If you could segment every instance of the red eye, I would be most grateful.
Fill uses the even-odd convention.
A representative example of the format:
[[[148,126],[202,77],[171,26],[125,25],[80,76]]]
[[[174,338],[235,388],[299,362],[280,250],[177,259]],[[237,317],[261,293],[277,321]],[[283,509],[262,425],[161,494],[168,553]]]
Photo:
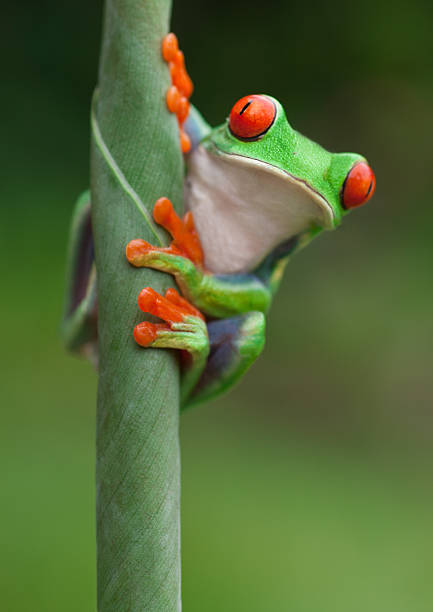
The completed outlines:
[[[344,209],[349,209],[357,207],[365,203],[370,199],[374,192],[376,183],[375,176],[372,170],[368,164],[364,162],[359,162],[351,169],[346,178],[342,190],[342,201]]]
[[[263,135],[271,126],[275,120],[276,110],[274,103],[267,97],[260,95],[250,95],[242,98],[235,104],[231,110],[229,124],[231,132],[238,138],[242,139],[251,140],[255,139]]]

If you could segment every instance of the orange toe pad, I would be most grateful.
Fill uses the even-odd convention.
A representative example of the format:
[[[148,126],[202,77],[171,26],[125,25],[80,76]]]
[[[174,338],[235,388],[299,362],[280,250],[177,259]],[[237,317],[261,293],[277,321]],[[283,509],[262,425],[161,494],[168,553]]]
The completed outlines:
[[[169,331],[170,329],[169,325],[163,324],[157,324],[151,323],[146,321],[138,324],[134,330],[134,338],[137,343],[141,346],[146,347],[150,345],[157,337],[160,330]]]

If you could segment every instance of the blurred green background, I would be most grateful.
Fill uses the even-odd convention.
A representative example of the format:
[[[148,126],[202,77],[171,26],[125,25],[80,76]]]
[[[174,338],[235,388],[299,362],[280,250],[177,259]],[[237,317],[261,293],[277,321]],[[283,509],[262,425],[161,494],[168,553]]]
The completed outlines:
[[[267,350],[241,384],[230,395],[184,415],[181,424],[183,475],[183,599],[186,612],[284,612],[428,612],[433,606],[432,468],[433,330],[432,314],[433,134],[433,5],[422,1],[308,2],[204,2],[185,0],[174,4],[173,29],[178,33],[196,89],[193,100],[212,124],[221,123],[238,97],[253,92],[267,92],[282,100],[292,125],[333,151],[355,150],[368,156],[379,182],[373,202],[348,217],[339,231],[322,236],[291,263],[269,320]],[[65,243],[74,197],[88,184],[89,102],[96,79],[102,4],[78,0],[74,3],[22,2],[2,7],[2,40],[5,69],[2,80],[1,215],[1,401],[0,608],[6,611],[95,611],[94,436],[96,377],[90,366],[64,354],[58,335],[64,281]]]

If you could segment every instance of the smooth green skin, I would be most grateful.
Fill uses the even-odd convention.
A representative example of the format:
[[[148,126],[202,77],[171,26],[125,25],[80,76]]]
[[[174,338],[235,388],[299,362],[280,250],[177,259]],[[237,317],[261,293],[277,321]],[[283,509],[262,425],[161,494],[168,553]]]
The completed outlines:
[[[278,249],[267,255],[256,269],[246,274],[216,275],[204,271],[187,258],[155,250],[150,251],[133,265],[140,267],[148,267],[173,275],[184,297],[211,319],[227,319],[231,333],[230,361],[219,364],[218,376],[208,380],[206,369],[210,348],[208,328],[199,318],[188,315],[182,324],[173,325],[170,331],[163,331],[150,346],[154,348],[171,348],[189,351],[192,358],[184,370],[181,383],[181,406],[185,407],[211,398],[232,386],[247,370],[263,349],[265,336],[265,315],[278,288],[290,256],[325,228],[314,225],[298,236],[295,244],[281,253]],[[212,131],[195,108],[191,113],[191,123],[196,139],[212,155],[230,157],[239,156],[263,163],[271,168],[275,167],[304,182],[307,186],[326,200],[333,211],[333,228],[337,228],[346,212],[341,205],[340,195],[346,176],[357,162],[366,161],[364,157],[351,153],[333,154],[293,129],[287,120],[284,110],[278,101],[268,96],[276,106],[276,118],[269,130],[255,142],[238,140],[230,131],[227,121]],[[94,306],[96,293],[96,273],[91,273],[86,298],[72,314],[65,316],[64,334],[67,344],[74,349],[85,346],[88,354],[95,337],[90,337],[89,307]],[[81,242],[76,236],[83,224],[83,216],[90,205],[84,196],[79,200],[74,217],[70,243],[70,274],[74,274],[74,262],[78,261],[77,249]],[[251,163],[251,173],[256,171]]]
[[[238,380],[260,353],[264,345],[265,323],[263,313],[267,312],[281,280],[283,272],[292,251],[279,256],[269,255],[256,270],[249,274],[235,275],[215,275],[206,273],[184,257],[153,251],[144,257],[139,265],[153,268],[173,275],[183,295],[206,315],[218,319],[229,318],[247,313],[234,340],[235,350],[230,362],[221,367],[219,379],[212,381],[212,385],[200,385],[200,378],[206,366],[206,359],[197,359],[197,345],[202,345],[202,356],[208,357],[209,349],[204,327],[198,327],[189,340],[182,335],[182,347],[178,346],[180,335],[175,330],[165,333],[163,345],[157,340],[151,345],[185,349],[195,356],[189,369],[185,371],[182,384],[183,405],[188,405],[208,399],[224,391]],[[346,175],[357,162],[366,161],[364,157],[351,153],[333,154],[294,130],[287,120],[284,110],[278,101],[272,98],[277,110],[275,121],[266,134],[256,141],[242,141],[233,136],[228,127],[228,121],[208,133],[201,142],[208,152],[217,156],[242,156],[247,159],[258,160],[270,166],[276,167],[301,180],[314,191],[324,197],[333,211],[333,228],[337,228],[346,212],[341,205],[340,195]],[[324,228],[315,225],[299,238],[296,249],[305,245]],[[203,132],[203,121],[199,118]]]

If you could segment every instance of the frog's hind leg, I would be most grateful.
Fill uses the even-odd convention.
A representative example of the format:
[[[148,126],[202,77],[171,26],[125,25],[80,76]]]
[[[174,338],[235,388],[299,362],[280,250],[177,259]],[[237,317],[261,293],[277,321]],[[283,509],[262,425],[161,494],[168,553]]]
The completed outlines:
[[[241,377],[257,358],[263,349],[265,340],[265,317],[263,313],[258,311],[253,311],[242,315],[226,319],[212,321],[208,323],[208,330],[210,345],[210,351],[205,368],[191,395],[186,402],[186,407],[212,398],[228,389]]]
[[[94,260],[93,239],[91,221],[91,205],[90,194],[87,190],[81,195],[76,204],[73,214],[69,238],[67,265],[67,281],[65,303],[61,331],[64,343],[69,350],[83,354],[96,364],[97,358],[97,302],[96,269]]]

